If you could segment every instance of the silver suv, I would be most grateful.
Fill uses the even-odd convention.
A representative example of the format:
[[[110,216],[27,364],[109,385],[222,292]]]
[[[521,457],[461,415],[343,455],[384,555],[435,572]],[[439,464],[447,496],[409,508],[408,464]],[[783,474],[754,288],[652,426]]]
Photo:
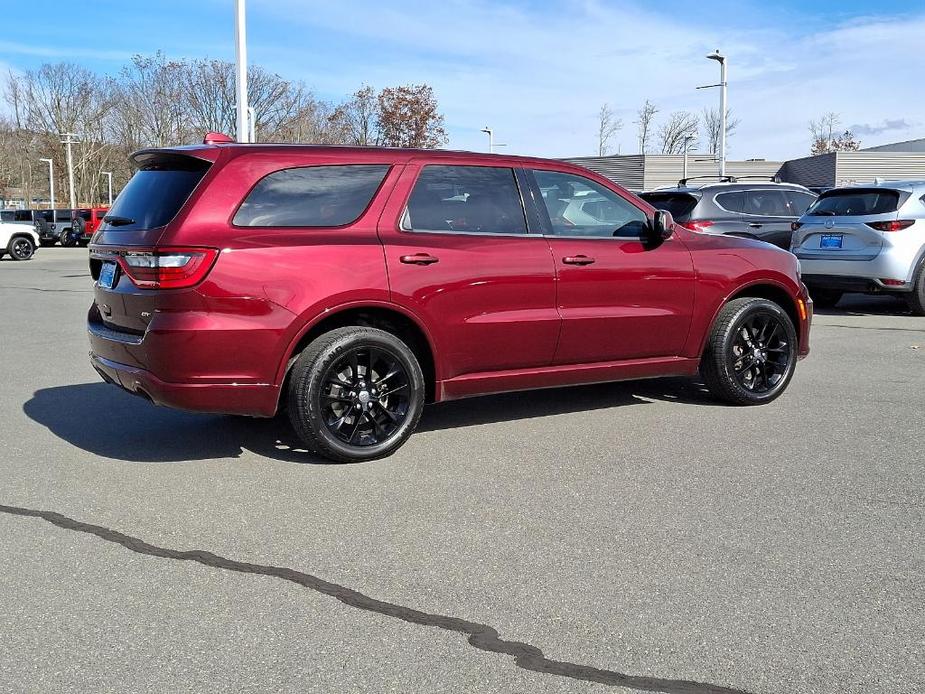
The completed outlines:
[[[878,183],[837,188],[824,192],[794,226],[791,250],[800,260],[804,283],[809,287],[815,304],[819,307],[834,306],[845,292],[881,293],[892,292],[903,295],[914,315],[925,315],[925,181],[876,182]]]

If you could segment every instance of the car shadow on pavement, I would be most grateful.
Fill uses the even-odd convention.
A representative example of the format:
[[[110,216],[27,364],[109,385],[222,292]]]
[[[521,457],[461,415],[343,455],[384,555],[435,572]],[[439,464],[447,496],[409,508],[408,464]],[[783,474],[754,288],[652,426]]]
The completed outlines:
[[[27,416],[70,444],[98,456],[129,462],[153,463],[190,461],[240,457],[244,451],[280,461],[313,464],[332,464],[327,460],[309,453],[293,432],[285,416],[269,419],[190,413],[156,406],[102,382],[38,389],[22,408]],[[600,384],[513,393],[460,400],[426,407],[418,431],[431,431],[642,404],[655,400],[708,405],[716,404],[701,385],[689,379],[666,378],[647,381]]]
[[[834,308],[814,308],[814,313],[823,316],[867,316],[871,315],[894,316],[910,316],[910,311],[905,301],[901,297],[880,295],[849,294],[844,296]]]

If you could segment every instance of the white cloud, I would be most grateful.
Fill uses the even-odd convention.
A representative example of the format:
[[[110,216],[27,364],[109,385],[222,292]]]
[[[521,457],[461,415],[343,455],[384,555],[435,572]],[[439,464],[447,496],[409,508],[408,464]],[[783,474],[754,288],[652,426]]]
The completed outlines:
[[[346,94],[364,82],[380,86],[409,82],[427,82],[434,87],[451,131],[451,147],[483,150],[486,137],[477,131],[488,123],[511,152],[556,156],[589,154],[595,150],[594,115],[602,102],[609,102],[624,120],[624,129],[615,140],[625,153],[635,151],[635,111],[647,97],[657,103],[663,115],[682,109],[698,111],[717,105],[717,90],[696,91],[695,86],[718,82],[718,67],[703,56],[718,46],[730,57],[729,104],[742,123],[730,143],[731,157],[785,158],[803,154],[809,149],[807,122],[828,110],[841,113],[844,122],[871,123],[902,118],[925,109],[925,98],[917,88],[920,38],[925,34],[925,16],[859,19],[840,26],[760,27],[761,16],[745,12],[752,26],[743,26],[731,13],[729,22],[698,25],[696,13],[675,16],[627,2],[562,3],[554,8],[459,0],[381,4],[372,0],[351,1],[348,10],[335,3],[315,3],[309,13],[298,0],[279,0],[268,6],[306,38],[304,63],[301,49],[284,40],[274,46],[255,46],[252,55],[291,76],[295,65],[304,65],[301,77],[324,93]]]

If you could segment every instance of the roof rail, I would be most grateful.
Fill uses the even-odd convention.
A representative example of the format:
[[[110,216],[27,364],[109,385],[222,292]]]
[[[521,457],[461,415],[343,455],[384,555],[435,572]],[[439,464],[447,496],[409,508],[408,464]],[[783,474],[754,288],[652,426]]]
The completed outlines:
[[[688,181],[699,179],[719,179],[720,182],[736,182],[736,177],[728,175],[721,176],[717,175],[700,175],[698,176],[692,176],[680,179],[678,183],[678,188],[686,185]]]
[[[744,175],[735,177],[736,180],[747,179],[752,179],[767,180],[771,182],[780,183],[782,182],[779,175],[775,175],[771,176],[763,175]]]

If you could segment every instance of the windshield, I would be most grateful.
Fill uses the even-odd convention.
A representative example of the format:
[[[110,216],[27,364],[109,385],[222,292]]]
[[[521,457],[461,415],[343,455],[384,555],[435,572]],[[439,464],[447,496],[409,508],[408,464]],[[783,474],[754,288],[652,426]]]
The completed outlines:
[[[136,230],[157,228],[166,225],[174,218],[208,169],[209,163],[187,157],[170,157],[159,161],[147,162],[141,170],[137,171],[116,199],[111,209],[105,213],[105,220],[110,230]]]
[[[686,219],[697,204],[697,200],[694,196],[683,193],[643,193],[640,197],[656,208],[661,210],[668,211],[676,221],[686,221]]]
[[[809,209],[806,214],[813,216],[857,216],[882,214],[894,212],[898,209],[900,196],[898,191],[886,189],[842,189],[825,192]]]

